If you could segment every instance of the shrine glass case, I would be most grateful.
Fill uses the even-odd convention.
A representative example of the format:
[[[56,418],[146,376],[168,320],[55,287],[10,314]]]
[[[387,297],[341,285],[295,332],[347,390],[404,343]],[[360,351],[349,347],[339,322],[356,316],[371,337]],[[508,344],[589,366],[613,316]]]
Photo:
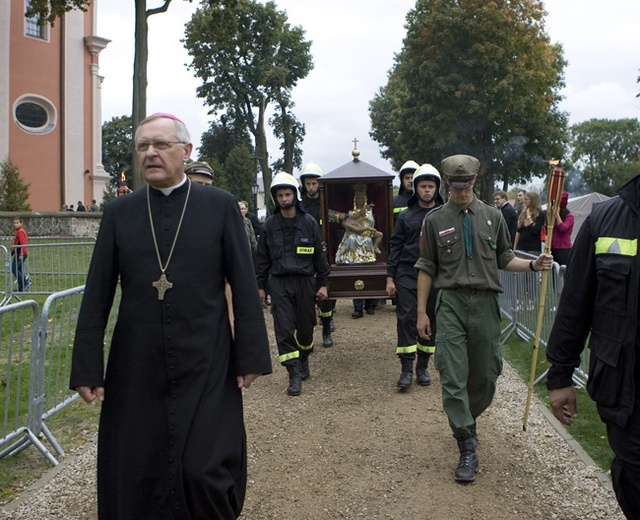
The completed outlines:
[[[357,298],[380,297],[386,296],[386,263],[388,256],[390,238],[393,231],[392,183],[394,176],[359,160],[355,160],[321,177],[320,182],[321,211],[323,238],[327,247],[328,258],[331,268],[329,294],[331,298],[346,297]]]

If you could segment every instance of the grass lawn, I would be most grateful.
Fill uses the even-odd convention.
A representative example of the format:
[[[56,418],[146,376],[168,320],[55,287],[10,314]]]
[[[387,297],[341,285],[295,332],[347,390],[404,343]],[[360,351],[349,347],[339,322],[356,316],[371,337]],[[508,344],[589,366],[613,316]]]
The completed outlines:
[[[606,429],[597,412],[595,403],[590,399],[585,388],[576,388],[577,400],[579,416],[567,430],[603,470],[608,470],[614,455],[609,446],[606,435]],[[528,384],[530,375],[531,364],[534,347],[534,340],[525,341],[514,333],[503,347],[503,356],[517,371],[523,380]],[[538,360],[536,374],[536,378],[544,372],[550,365],[546,362],[546,354],[544,346],[540,345],[538,353]],[[543,380],[534,387],[534,392],[550,409],[547,389]]]

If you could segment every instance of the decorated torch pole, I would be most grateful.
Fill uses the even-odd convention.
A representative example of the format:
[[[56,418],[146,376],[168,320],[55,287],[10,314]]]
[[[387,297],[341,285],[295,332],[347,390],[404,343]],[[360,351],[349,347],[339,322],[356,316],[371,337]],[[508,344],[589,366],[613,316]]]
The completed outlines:
[[[551,171],[548,185],[547,204],[547,235],[544,252],[550,255],[554,226],[558,212],[563,187],[565,172],[559,165],[559,161],[553,159],[549,164],[554,167]],[[538,315],[529,382],[523,422],[523,430],[526,431],[537,366],[537,362],[546,296],[549,271],[544,270],[542,274],[541,288],[538,309]]]

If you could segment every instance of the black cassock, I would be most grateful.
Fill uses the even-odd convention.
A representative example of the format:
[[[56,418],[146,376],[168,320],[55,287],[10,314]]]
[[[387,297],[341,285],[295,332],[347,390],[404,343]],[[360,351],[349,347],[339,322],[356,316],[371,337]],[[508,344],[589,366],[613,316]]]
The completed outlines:
[[[104,213],[89,272],[75,337],[70,386],[105,386],[105,395],[100,419],[98,457],[98,507],[100,520],[235,519],[241,511],[246,487],[246,436],[244,428],[241,391],[236,386],[236,374],[271,373],[271,363],[266,328],[244,227],[236,200],[224,190],[192,184],[184,219],[166,275],[172,286],[161,301],[153,284],[161,275],[149,223],[146,188],[109,202]],[[188,190],[186,183],[167,196],[154,189],[149,190],[156,236],[163,264],[167,261]],[[103,350],[105,329],[117,282],[121,281],[122,297],[104,378]],[[232,340],[224,291],[225,278],[232,285],[236,340]]]

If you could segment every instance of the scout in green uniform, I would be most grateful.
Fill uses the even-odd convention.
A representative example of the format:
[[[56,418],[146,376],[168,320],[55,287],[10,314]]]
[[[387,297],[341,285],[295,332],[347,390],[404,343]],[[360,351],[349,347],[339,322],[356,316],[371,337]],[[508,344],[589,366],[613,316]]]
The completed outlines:
[[[460,450],[460,460],[454,474],[456,481],[473,482],[478,469],[476,419],[492,402],[497,379],[502,369],[502,358],[499,340],[501,320],[497,294],[502,291],[497,269],[515,272],[548,270],[552,268],[553,256],[542,254],[532,261],[514,257],[507,227],[499,210],[479,200],[472,190],[481,167],[477,158],[466,155],[455,155],[444,159],[441,164],[441,170],[450,188],[450,201],[428,214],[423,223],[420,247],[420,257],[415,266],[418,270],[417,317],[418,334],[425,340],[431,337],[431,323],[425,311],[430,288],[440,289],[436,305],[436,318],[437,324],[435,366],[440,372],[443,406]]]

